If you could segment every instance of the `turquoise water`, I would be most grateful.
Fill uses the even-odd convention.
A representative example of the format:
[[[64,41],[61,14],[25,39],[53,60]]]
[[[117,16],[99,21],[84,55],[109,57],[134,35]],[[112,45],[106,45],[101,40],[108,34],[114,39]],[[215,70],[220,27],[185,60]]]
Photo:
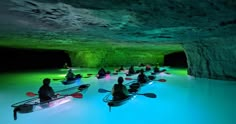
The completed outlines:
[[[117,79],[120,76],[126,77],[124,73],[119,73],[119,75],[114,75],[107,78],[98,80],[94,76],[82,79],[81,81],[71,85],[63,85],[59,80],[50,82],[55,91],[81,84],[88,83],[92,85],[85,94],[83,99],[78,99],[74,98],[69,102],[59,106],[38,111],[26,114],[18,114],[18,118],[15,122],[13,119],[13,111],[12,104],[30,98],[24,94],[29,91],[36,92],[41,85],[43,77],[62,79],[66,72],[66,69],[45,71],[37,71],[17,73],[0,74],[0,105],[1,109],[0,114],[0,124],[63,124],[120,124],[122,123],[127,124],[131,123],[138,124],[148,123],[149,124],[236,124],[236,101],[235,97],[236,91],[236,81],[225,81],[200,78],[195,78],[187,75],[185,69],[175,69],[169,68],[168,71],[171,75],[165,74],[157,75],[157,79],[165,79],[168,81],[163,83],[155,81],[150,85],[143,87],[139,93],[154,93],[157,95],[157,99],[150,98],[140,95],[138,95],[130,101],[119,107],[112,108],[110,113],[108,107],[102,100],[107,93],[99,93],[96,91],[100,88],[110,90]],[[96,69],[78,69],[74,68],[74,73],[82,73],[84,76],[88,73],[96,73]],[[135,79],[137,75],[131,76],[131,78]],[[125,83],[131,82],[130,80],[126,80]],[[110,69],[111,73],[114,69]],[[148,75],[151,73],[145,73]]]

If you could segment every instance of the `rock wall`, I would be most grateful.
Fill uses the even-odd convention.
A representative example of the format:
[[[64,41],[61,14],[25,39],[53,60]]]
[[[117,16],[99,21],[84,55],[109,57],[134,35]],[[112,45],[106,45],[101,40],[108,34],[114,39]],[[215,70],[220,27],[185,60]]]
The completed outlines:
[[[89,50],[73,52],[69,52],[70,58],[71,58],[72,66],[81,67],[103,67],[101,66],[108,67],[118,67],[122,65],[127,66],[134,65],[138,65],[141,63],[147,64],[151,64],[160,63],[162,66],[164,57],[163,53],[159,53],[156,51],[139,51],[124,49],[111,49],[98,49],[94,50]]]
[[[236,47],[235,42],[236,44],[236,40],[233,36],[232,38],[218,39],[208,39],[210,40],[205,42],[203,41],[197,41],[183,44],[185,51],[187,59],[188,67],[188,74],[194,76],[199,77],[216,79],[231,80],[236,80],[236,65],[235,67],[236,61]]]

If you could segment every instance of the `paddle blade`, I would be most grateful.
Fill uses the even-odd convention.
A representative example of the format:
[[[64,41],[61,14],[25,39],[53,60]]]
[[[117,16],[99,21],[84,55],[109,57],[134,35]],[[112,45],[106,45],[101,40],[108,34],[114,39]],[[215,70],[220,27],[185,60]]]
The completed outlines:
[[[30,97],[33,97],[37,95],[38,94],[36,94],[32,92],[27,92],[26,95]]]
[[[86,89],[91,85],[89,84],[83,84],[79,86],[78,89],[79,91],[82,90]]]
[[[100,89],[102,88],[98,89],[98,92],[101,93],[111,92],[111,91],[104,89]]]
[[[78,93],[71,94],[72,97],[77,98],[83,98],[83,94],[76,92]]]
[[[157,97],[156,94],[152,93],[143,93],[145,94],[140,94],[138,95],[143,95],[150,98],[156,98]]]
[[[66,80],[64,78],[58,79],[60,78],[51,79],[54,81],[59,81]]]
[[[135,79],[129,78],[125,78],[125,80],[133,80]]]
[[[166,79],[160,79],[156,81],[162,82],[166,82]]]
[[[94,74],[87,74],[87,76],[92,76]]]

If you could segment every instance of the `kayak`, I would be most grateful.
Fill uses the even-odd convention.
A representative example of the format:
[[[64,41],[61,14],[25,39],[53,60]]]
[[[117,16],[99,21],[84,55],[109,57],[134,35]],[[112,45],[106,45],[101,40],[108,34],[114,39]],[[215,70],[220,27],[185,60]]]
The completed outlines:
[[[83,85],[76,86],[69,88],[65,89],[55,92],[55,94],[60,94],[50,100],[42,102],[41,103],[39,97],[37,97],[26,100],[19,102],[15,103],[10,106],[14,108],[14,120],[18,119],[17,118],[17,112],[20,113],[29,113],[40,110],[47,108],[49,108],[57,106],[68,102],[71,101],[72,98],[70,94],[80,92],[80,93],[84,92],[89,88],[90,84],[81,84]],[[69,94],[65,94],[69,92],[71,93]]]
[[[68,80],[64,80],[63,79],[62,84],[66,85],[76,83],[74,82],[80,81],[81,77],[82,78],[81,74],[77,74],[74,78],[69,80],[67,79]]]
[[[78,84],[80,82],[81,78],[88,78],[92,75],[88,74],[88,76],[84,77],[83,77],[79,74],[77,75],[76,76],[76,77],[72,79],[68,80],[64,79],[62,82],[61,80],[62,84],[67,85],[72,84],[77,82]],[[55,79],[53,80],[57,80],[59,79]]]
[[[156,75],[166,71],[166,69],[164,69],[158,72],[151,72],[151,75]]]
[[[119,100],[114,100],[112,95],[111,92],[110,93],[106,95],[103,99],[104,102],[108,104],[107,105],[111,108],[112,107],[120,106],[124,104],[130,100],[130,99],[134,97],[134,93],[136,92],[134,92],[127,96],[127,98]],[[134,82],[131,82],[125,85],[128,87],[129,87],[136,81],[132,81]],[[129,90],[130,92],[130,89]]]
[[[108,106],[111,107],[121,106],[122,105],[129,101],[130,99],[134,97],[134,94],[130,94],[132,95],[128,95],[127,98],[120,100],[109,100],[107,103]],[[104,98],[107,99],[106,97],[110,97],[108,95]],[[104,100],[104,102],[105,102],[105,101]]]
[[[137,74],[139,73],[132,73],[134,74],[126,73],[126,76],[132,76]]]
[[[104,76],[97,75],[96,77],[98,78],[96,79],[102,79],[110,76],[110,73],[108,73]]]
[[[77,78],[70,80],[66,80],[62,81],[62,84],[67,85],[72,84],[76,82],[79,82],[81,78]]]
[[[147,85],[147,84],[151,84],[153,82],[151,80],[147,81],[147,82],[140,85],[141,84],[134,82],[136,81],[132,82],[131,82],[125,85],[127,86],[131,89],[127,90],[131,93],[127,96],[128,97],[120,100],[113,100],[112,98],[112,94],[110,93],[106,95],[103,99],[103,101],[107,103],[107,104],[111,109],[111,107],[115,107],[120,106],[124,104],[130,100],[135,96],[136,96],[138,91],[139,91],[141,87]]]

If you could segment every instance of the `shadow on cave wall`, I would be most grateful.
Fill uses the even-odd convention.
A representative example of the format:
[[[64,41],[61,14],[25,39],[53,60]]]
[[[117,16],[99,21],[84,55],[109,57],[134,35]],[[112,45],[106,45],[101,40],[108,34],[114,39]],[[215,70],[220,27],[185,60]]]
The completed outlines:
[[[51,69],[62,68],[66,62],[69,65],[71,65],[71,62],[68,54],[63,51],[57,50],[49,50],[21,49],[10,48],[0,47],[0,72],[20,71],[44,69]]]
[[[179,68],[185,68],[189,67],[187,65],[187,61],[186,56],[184,52],[185,51],[180,51],[182,52],[176,52],[169,54],[165,55],[164,58],[164,66],[169,66]]]

